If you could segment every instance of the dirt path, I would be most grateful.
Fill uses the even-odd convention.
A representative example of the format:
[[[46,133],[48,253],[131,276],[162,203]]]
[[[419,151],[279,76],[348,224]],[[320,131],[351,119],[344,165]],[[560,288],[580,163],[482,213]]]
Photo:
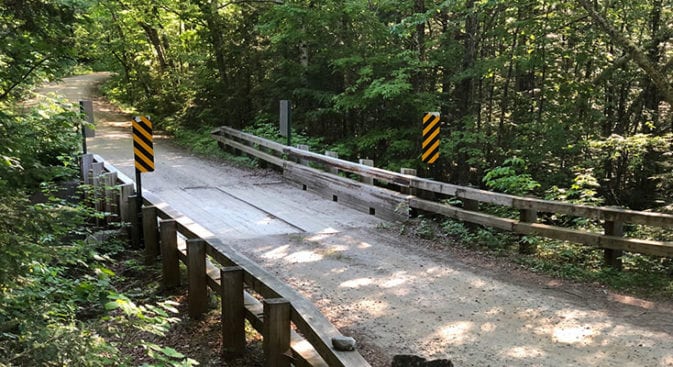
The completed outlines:
[[[157,172],[143,177],[144,186],[255,260],[308,297],[342,330],[355,335],[373,366],[385,366],[394,354],[418,354],[426,357],[451,359],[459,366],[673,366],[673,313],[670,306],[613,294],[596,287],[579,287],[526,273],[513,266],[504,266],[452,249],[439,251],[436,246],[416,238],[400,236],[396,226],[325,200],[285,184],[280,176],[271,171],[236,168],[225,163],[196,158],[164,139],[158,139],[156,148]],[[119,115],[99,97],[94,105],[99,112],[97,137],[89,141],[90,149],[106,158],[127,174],[132,174],[128,116]],[[90,87],[106,75],[95,74],[67,79],[51,90],[76,98],[83,94],[95,95]]]

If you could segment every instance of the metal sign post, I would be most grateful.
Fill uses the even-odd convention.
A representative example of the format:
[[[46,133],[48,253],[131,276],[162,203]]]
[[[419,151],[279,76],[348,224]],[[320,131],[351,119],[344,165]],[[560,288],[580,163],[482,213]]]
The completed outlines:
[[[138,223],[143,223],[142,218],[142,207],[143,203],[142,186],[142,179],[141,173],[154,172],[153,132],[152,123],[149,116],[135,116],[132,122],[132,128],[136,187],[137,191],[136,198],[137,202],[136,209],[136,214],[138,219]],[[138,238],[133,241],[139,246],[142,242],[142,231],[138,231]]]
[[[289,100],[280,100],[280,135],[287,137],[287,145],[291,147],[291,106]]]

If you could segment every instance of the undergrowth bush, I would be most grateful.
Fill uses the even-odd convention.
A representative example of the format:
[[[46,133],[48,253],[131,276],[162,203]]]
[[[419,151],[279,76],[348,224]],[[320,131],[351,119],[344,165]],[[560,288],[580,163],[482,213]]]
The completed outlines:
[[[135,348],[146,348],[146,365],[169,366],[187,366],[195,364],[173,349],[151,344],[150,336],[164,334],[175,318],[171,315],[176,311],[171,303],[146,297],[142,304],[137,304],[117,288],[125,278],[117,273],[123,246],[117,242],[109,242],[99,245],[86,240],[96,228],[91,223],[102,216],[78,201],[80,194],[60,195],[62,184],[77,178],[77,164],[80,118],[67,103],[51,100],[26,110],[0,105],[0,116],[0,366],[122,366],[135,364],[134,357],[127,352]],[[153,289],[145,286],[147,293]]]

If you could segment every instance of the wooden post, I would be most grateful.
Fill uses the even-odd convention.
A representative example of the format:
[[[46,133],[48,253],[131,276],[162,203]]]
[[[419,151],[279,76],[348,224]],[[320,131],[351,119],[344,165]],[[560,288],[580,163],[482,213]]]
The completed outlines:
[[[187,246],[188,292],[188,313],[191,318],[196,319],[200,318],[207,310],[208,306],[206,263],[206,242],[201,239],[187,239]]]
[[[129,183],[120,186],[120,195],[118,204],[119,208],[120,221],[123,223],[129,222],[131,217],[129,213],[129,198],[134,192],[134,183]]]
[[[221,317],[222,339],[222,354],[225,359],[230,360],[241,356],[244,352],[246,344],[245,331],[244,284],[244,273],[241,267],[226,267],[220,270],[220,280],[221,286],[220,290],[221,300]]]
[[[416,196],[417,192],[417,189],[412,187],[404,187],[400,186],[400,193],[402,194]],[[412,176],[417,176],[417,170],[409,168],[401,168],[400,173],[405,175]],[[408,218],[418,218],[418,210],[414,208],[409,207],[407,212]]]
[[[617,270],[622,270],[622,262],[621,257],[623,254],[623,250],[604,249],[604,261],[606,265],[612,267]],[[617,236],[622,237],[624,234],[623,226],[623,222],[614,221],[610,221],[606,220],[604,223],[604,235]]]
[[[174,219],[160,220],[160,239],[161,249],[162,271],[162,284],[165,289],[177,287],[180,283],[180,274],[177,239],[177,223]]]
[[[537,211],[533,209],[520,209],[520,216],[519,221],[527,223],[537,223]],[[535,253],[537,248],[535,244],[528,242],[523,241],[523,236],[519,236],[519,246],[518,250],[520,254],[531,254]]]
[[[141,223],[139,223],[139,219],[137,213],[137,209],[138,201],[136,195],[132,195],[128,197],[128,204],[127,202],[129,216],[129,220],[131,227],[131,246],[137,249],[141,248]]]
[[[325,154],[326,156],[338,159],[338,153],[333,151],[326,151]],[[339,172],[338,168],[333,167],[329,166],[328,170],[331,174],[338,175],[339,173]]]
[[[308,145],[306,145],[300,144],[296,146],[298,150],[310,151],[310,149]],[[309,161],[304,159],[299,159],[299,164],[307,166],[309,165]]]
[[[93,162],[93,154],[83,154],[81,157],[80,162],[80,166],[82,182],[84,184],[88,183],[88,179],[89,171]]]
[[[159,253],[158,231],[157,216],[157,208],[154,206],[144,206],[142,209],[143,213],[142,217],[143,223],[143,229],[145,264],[150,265],[154,263]]]
[[[473,211],[478,211],[479,209],[479,202],[475,200],[469,199],[461,198],[463,205],[462,204],[463,209]]]
[[[102,175],[104,171],[104,163],[100,162],[96,162],[92,164],[92,170],[90,178],[93,189],[93,193],[94,207],[97,212],[101,212],[104,210],[103,199],[103,184]]]
[[[374,167],[374,161],[369,159],[359,159],[359,164],[371,167]],[[375,180],[371,177],[365,176],[361,176],[361,178],[362,182],[369,185],[373,185]]]
[[[460,199],[462,202],[462,209],[477,212],[479,211],[479,202],[475,200],[464,198],[461,197]],[[467,222],[464,223],[464,224],[466,228],[470,229],[471,230],[476,230],[480,227],[478,224]],[[432,195],[433,201],[434,199],[435,193],[429,193]]]
[[[416,169],[406,168],[400,168],[400,173],[404,175],[413,176],[417,176],[417,171]],[[411,195],[416,195],[416,189],[411,187],[402,187],[401,186],[400,191],[402,194]]]
[[[115,186],[117,179],[117,173],[115,172],[103,173],[104,195],[104,205],[105,211],[107,215],[106,218],[107,224],[110,224],[115,218],[115,196],[116,190]]]
[[[290,358],[285,354],[290,348],[290,328],[291,306],[287,300],[280,298],[275,299],[267,299],[263,300],[263,318],[264,322],[263,327],[263,347],[265,359],[264,363],[264,367],[290,367]]]

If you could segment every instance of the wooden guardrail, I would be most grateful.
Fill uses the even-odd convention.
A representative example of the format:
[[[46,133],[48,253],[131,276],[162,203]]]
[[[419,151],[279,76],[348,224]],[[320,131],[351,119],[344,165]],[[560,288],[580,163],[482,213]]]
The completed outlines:
[[[378,215],[377,206],[387,219],[407,219],[403,208],[416,209],[443,215],[451,218],[526,235],[534,235],[573,242],[604,249],[606,262],[615,267],[621,267],[620,257],[623,251],[673,258],[673,242],[648,240],[628,237],[624,237],[623,225],[628,223],[667,228],[673,228],[673,215],[616,208],[580,205],[498,193],[421,178],[412,175],[397,173],[291,147],[223,126],[212,131],[211,136],[222,144],[281,167],[285,176],[291,180],[301,183],[303,189],[310,189],[334,199],[340,194],[347,197],[346,203]],[[403,192],[426,192],[455,197],[464,201],[463,208],[436,202],[357,182],[334,174],[338,170],[395,185]],[[562,214],[603,221],[603,234],[538,223],[538,213]],[[500,217],[478,211],[478,203],[497,205],[519,210],[520,216],[518,220]],[[312,162],[313,168],[293,162],[288,159]],[[324,167],[324,172],[314,167]]]
[[[314,366],[365,367],[370,366],[357,351],[338,351],[332,347],[332,337],[344,337],[315,306],[287,285],[216,237],[209,231],[174,209],[147,190],[143,190],[142,224],[138,221],[134,182],[128,177],[97,155],[86,154],[81,157],[82,176],[85,183],[92,185],[91,195],[98,210],[109,212],[108,218],[130,222],[132,231],[143,231],[146,262],[151,263],[160,255],[162,264],[162,284],[168,288],[178,286],[180,282],[180,260],[187,265],[188,279],[188,311],[191,317],[197,318],[207,311],[208,299],[208,288],[220,295],[222,313],[222,352],[225,357],[235,357],[241,355],[245,348],[245,318],[262,335],[266,366]],[[245,288],[257,293],[258,299],[250,294]]]

